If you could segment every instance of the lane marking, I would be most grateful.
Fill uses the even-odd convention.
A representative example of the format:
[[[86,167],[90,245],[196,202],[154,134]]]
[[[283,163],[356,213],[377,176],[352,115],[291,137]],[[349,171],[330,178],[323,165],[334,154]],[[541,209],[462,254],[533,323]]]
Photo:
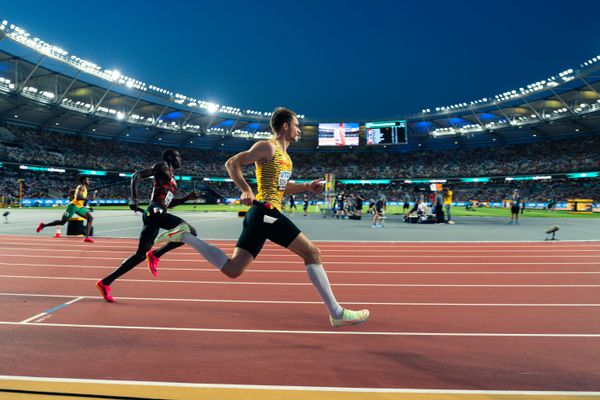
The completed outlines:
[[[559,265],[567,265],[571,266],[582,265],[592,265],[600,267],[600,263],[596,262],[586,262],[582,261],[572,262],[513,262],[509,261],[503,262],[411,262],[401,262],[386,261],[382,262],[369,262],[368,265],[440,265],[444,266],[449,265],[474,265],[478,266],[485,265],[501,265],[505,266],[520,265],[542,265],[546,266]],[[251,265],[270,264],[290,264],[297,265],[303,262],[301,260],[293,261],[278,261],[256,260]],[[340,264],[345,265],[358,265],[365,266],[366,262],[342,261],[327,261],[326,265],[336,265]],[[203,264],[209,264],[206,260],[202,259],[192,260],[170,259],[165,261],[171,263],[186,263],[191,262]],[[8,262],[6,263],[0,263],[0,265],[47,265],[51,266],[60,264],[20,264]],[[102,260],[107,258],[94,257],[94,260]],[[196,268],[182,268],[182,270],[192,270]],[[112,269],[117,267],[111,264]],[[118,258],[118,260],[123,260],[123,258]],[[78,264],[69,264],[73,266]]]
[[[85,297],[78,297],[74,299],[59,305],[43,312],[39,314],[33,316],[20,322],[20,324],[27,324],[31,322],[29,321],[33,321],[43,317],[50,314],[54,311],[67,306],[76,302],[84,298]]]
[[[455,249],[453,245],[451,249],[443,247],[445,253],[505,253],[508,249],[512,253],[516,253],[520,252],[524,253],[539,252],[550,253],[554,252],[559,253],[571,252],[578,253],[583,252],[600,253],[600,247],[592,249],[581,249],[573,248],[553,249],[541,248],[537,249],[525,248],[521,246],[517,248],[500,248],[485,250],[472,248],[463,250]],[[374,246],[367,246],[363,248],[357,248],[357,246],[350,248],[336,247],[320,249],[325,253],[333,252],[356,253],[365,253],[366,250],[375,250],[379,253],[391,253],[391,255],[403,255],[407,253],[417,253],[423,257],[423,247],[416,247],[412,248],[402,247],[391,247],[387,246],[378,248]],[[74,246],[72,245],[64,245],[65,249],[58,246],[49,244],[44,244],[44,249],[67,252],[79,252],[84,248],[86,252],[97,253],[115,252],[114,249],[121,249],[116,252],[121,252],[128,253],[135,250],[131,247],[112,246],[94,245],[94,249],[90,249],[89,245]],[[285,255],[290,255],[290,250],[283,248],[278,247],[274,248],[267,248],[260,254],[273,253]],[[23,244],[23,247],[30,248],[32,243],[5,243],[0,244],[0,248],[15,249],[14,245]],[[186,255],[196,255],[199,253],[185,249],[178,250],[177,254]],[[227,246],[222,249],[233,250],[234,247]],[[42,249],[42,247],[36,244],[35,249]],[[93,250],[99,248],[108,250]],[[80,249],[73,249],[77,247]]]
[[[503,275],[578,275],[578,274],[591,275],[600,274],[600,271],[374,271],[370,270],[366,271],[354,270],[338,270],[328,269],[326,274],[418,274],[432,275],[439,274],[455,274],[492,275],[496,274]],[[0,266],[19,266],[40,267],[63,268],[88,269],[115,269],[115,265],[102,265],[98,266],[73,264],[69,265],[61,264],[8,263],[0,262]],[[252,273],[291,273],[306,274],[305,270],[253,269],[245,270],[245,274]],[[178,271],[201,272],[208,272],[221,273],[215,268],[185,268],[161,267],[159,271]],[[176,260],[168,260],[163,262],[176,263]],[[562,265],[574,265],[571,263],[559,263]],[[587,263],[591,265],[599,265],[596,263]],[[438,265],[445,265],[448,263],[439,263]],[[453,263],[459,265],[463,265],[463,263]],[[537,265],[546,263],[533,263]],[[378,265],[378,263],[374,263],[370,265]],[[474,265],[481,265],[479,262]],[[581,263],[577,263],[576,265],[581,265]]]
[[[441,245],[451,244],[455,247],[459,247],[472,248],[474,244],[478,246],[484,246],[497,247],[510,245],[514,245],[519,248],[525,247],[528,245],[536,245],[542,247],[548,246],[567,247],[579,245],[582,246],[593,246],[600,245],[600,239],[565,239],[558,242],[546,242],[542,240],[484,241],[465,240],[459,241],[438,240],[424,241],[417,241],[411,240],[393,241],[371,240],[367,242],[364,240],[313,240],[313,242],[336,246],[351,243],[369,246],[370,242],[375,245],[379,244],[398,245],[415,244],[422,248],[423,246],[430,247],[445,248]],[[18,241],[21,243],[31,243],[32,239],[42,241],[49,243],[58,241],[51,236],[40,236],[36,237],[31,234],[12,235],[2,235]],[[138,236],[122,237],[109,237],[97,236],[107,243],[137,244]],[[234,245],[237,239],[225,238],[216,238],[202,237],[203,241],[220,242]],[[76,237],[62,237],[59,241],[75,241]],[[276,245],[268,244],[265,248],[280,248]]]
[[[358,287],[490,287],[531,288],[593,288],[600,287],[600,284],[574,284],[570,285],[562,284],[527,284],[523,285],[515,284],[422,284],[362,283],[332,283],[331,286]],[[120,279],[120,282],[141,282],[164,283],[199,284],[232,285],[256,285],[279,286],[313,286],[312,283],[302,282],[241,282],[223,281],[165,280],[137,279]],[[0,278],[39,279],[66,280],[96,281],[98,278],[68,277],[44,276],[8,275],[0,275]]]
[[[510,259],[537,258],[553,260],[558,256],[547,256],[541,255],[537,256],[531,255],[516,256],[509,254],[490,256],[449,255],[432,256],[430,255],[401,255],[403,254],[385,256],[365,254],[364,256],[353,256],[337,255],[325,255],[324,264],[330,263],[329,259],[334,258],[366,258],[361,262],[354,262],[363,264],[367,263],[371,264],[374,258],[415,258],[425,260],[429,258],[441,258],[445,259],[456,258],[463,259],[467,258],[488,259],[499,259],[506,258]],[[2,257],[37,258],[42,258],[47,259],[49,258],[62,260],[67,259],[75,259],[79,260],[83,257],[81,255],[73,256],[59,256],[44,254],[45,255],[29,254],[8,254],[4,253]],[[296,259],[300,262],[301,260],[300,256],[292,253],[290,254],[270,254],[260,255],[260,262],[265,257],[271,257],[279,258],[283,257],[288,258],[292,257]],[[595,259],[600,263],[600,254],[598,255],[566,255],[562,258],[574,259],[572,258],[588,258]],[[205,261],[199,253],[197,258],[184,259],[173,259],[173,261],[180,262],[194,262]],[[97,260],[123,260],[123,257],[93,257]],[[399,264],[407,264],[405,261]],[[575,265],[575,262],[570,263]]]
[[[33,322],[25,324],[17,322],[0,321],[0,325],[5,325],[12,326],[17,325],[33,327],[74,328],[138,330],[165,331],[192,332],[246,333],[283,334],[329,335],[388,336],[406,336],[429,337],[512,337],[535,338],[600,338],[600,333],[515,333],[471,332],[404,332],[382,331],[352,331],[332,330],[328,331],[290,330],[269,330],[221,328],[201,328],[177,327],[109,325],[70,324],[58,323],[37,323]]]
[[[344,301],[343,304],[354,305],[397,306],[450,307],[556,307],[575,308],[600,307],[600,303],[513,303],[450,303],[428,302],[350,302]],[[156,298],[134,297],[125,297],[119,296],[119,300],[138,301],[177,302],[222,303],[277,304],[310,305],[322,305],[322,301],[302,301],[280,300],[264,300],[242,299],[213,299],[171,298]],[[0,293],[0,296],[31,297],[68,298],[74,297],[72,295],[41,294],[21,293]],[[99,300],[100,296],[89,296],[83,295],[78,297],[82,299],[90,299]]]

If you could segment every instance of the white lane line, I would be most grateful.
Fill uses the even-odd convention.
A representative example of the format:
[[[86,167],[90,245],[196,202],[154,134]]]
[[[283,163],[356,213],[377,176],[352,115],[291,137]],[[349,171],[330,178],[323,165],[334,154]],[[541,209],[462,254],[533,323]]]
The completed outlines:
[[[351,305],[392,306],[439,307],[538,307],[577,308],[600,307],[600,304],[588,304],[582,303],[562,304],[550,303],[546,304],[540,303],[439,303],[431,302],[427,303],[413,302],[346,302],[345,300],[344,304]],[[309,305],[322,305],[322,301],[300,301],[278,300],[229,299],[206,299],[172,298],[154,298],[132,297],[123,297],[119,296],[119,300],[136,301],[176,302],[205,303],[272,304]],[[74,296],[70,295],[32,294],[14,293],[0,293],[0,296],[29,297],[54,298],[70,298]],[[100,300],[100,296],[78,296],[78,299],[87,299]]]
[[[505,262],[412,262],[401,262],[386,261],[382,262],[369,262],[368,266],[381,265],[440,265],[444,266],[449,265],[456,265],[460,266],[471,265],[481,266],[486,265],[500,265],[504,266],[523,265],[541,265],[545,266],[564,265],[574,266],[585,265],[589,265],[600,266],[599,262],[584,262],[580,261],[574,262],[556,262],[552,261],[544,262],[513,262],[509,261]],[[302,265],[302,260],[284,261],[255,260],[252,265],[269,264],[283,264]],[[169,259],[165,262],[176,263],[188,263],[190,262],[204,264],[208,264],[208,262],[201,258],[196,259]],[[364,266],[367,262],[341,261],[327,261],[325,265],[359,265]],[[8,265],[58,265],[56,264],[28,264],[2,263]],[[100,260],[112,259],[122,260],[125,258],[114,258],[94,257],[93,260]],[[80,261],[82,257],[70,257]],[[113,269],[118,266],[112,264]],[[194,268],[182,268],[185,269],[196,269]]]
[[[342,287],[451,287],[478,288],[482,287],[489,288],[584,288],[593,288],[600,287],[600,284],[573,284],[569,285],[565,284],[469,284],[411,284],[374,283],[332,283],[331,286]],[[247,285],[252,286],[256,285],[277,286],[312,286],[312,283],[302,282],[271,282],[219,281],[172,280],[131,279],[119,279],[120,282],[152,282],[153,284],[164,283],[196,284],[219,285]],[[96,281],[97,278],[67,277],[45,276],[10,275],[0,275],[0,278],[35,279],[58,280]]]
[[[507,333],[485,332],[415,332],[373,331],[355,331],[333,330],[326,331],[294,330],[270,330],[264,329],[260,330],[250,329],[216,328],[163,327],[157,326],[134,326],[74,324],[44,323],[28,323],[27,326],[69,328],[113,329],[122,330],[139,330],[162,331],[193,332],[247,333],[278,334],[330,335],[384,336],[422,336],[445,337],[513,337],[536,338],[600,338],[600,333]],[[18,322],[10,322],[0,321],[0,325],[24,325]]]
[[[582,391],[543,391],[521,390],[472,390],[450,389],[422,389],[400,388],[368,388],[346,387],[291,386],[269,385],[220,384],[165,382],[120,380],[81,379],[20,376],[0,375],[0,380],[13,381],[17,380],[39,382],[76,383],[82,383],[112,385],[166,386],[166,387],[189,388],[222,389],[260,390],[289,391],[328,392],[393,393],[416,394],[437,394],[508,395],[564,396],[578,396],[583,397],[600,395],[600,392]],[[251,393],[248,398],[253,398]]]
[[[395,248],[399,249],[412,248],[419,249],[428,248],[445,249],[449,248],[456,249],[464,248],[469,249],[476,248],[506,249],[510,248],[519,249],[537,249],[560,248],[570,249],[583,247],[597,249],[600,245],[600,240],[566,240],[556,243],[539,241],[487,242],[470,241],[448,242],[432,241],[428,242],[420,241],[404,241],[392,242],[370,241],[354,241],[350,240],[336,241],[313,240],[318,244],[322,244],[323,248],[332,249],[380,248],[385,249]],[[29,235],[9,236],[17,241],[2,241],[7,244],[32,244],[36,241],[60,245],[68,245],[64,242],[78,243],[78,237],[63,237],[57,240],[51,236],[41,236],[33,237]],[[116,238],[99,236],[100,241],[93,246],[114,245],[132,245],[137,243],[137,237],[121,238]],[[236,239],[219,239],[200,237],[205,240],[230,246],[235,246]],[[267,242],[265,249],[276,249],[281,247]]]
[[[25,324],[31,321],[35,320],[44,316],[48,314],[45,312],[41,312],[43,313],[40,313],[22,321],[20,321],[20,324]]]
[[[574,266],[587,265],[592,265],[600,267],[600,263],[596,262],[584,262],[580,261],[576,262],[513,262],[435,262],[394,262],[386,261],[384,262],[369,262],[368,266],[383,265],[440,265],[444,266],[451,265],[465,266],[472,265],[480,266],[487,265],[500,265],[504,266],[523,265],[541,265],[545,266],[564,265]],[[299,260],[295,261],[277,261],[255,260],[252,265],[269,264],[285,264],[300,265],[303,263]],[[174,263],[186,263],[190,262],[204,264],[209,264],[206,260],[199,258],[194,260],[180,259],[169,259],[165,262]],[[333,261],[327,261],[325,265],[359,265],[364,266],[367,262],[355,262]],[[6,263],[0,263],[0,265],[46,265],[51,266],[59,264],[28,264]],[[93,260],[102,260],[107,259],[100,257],[94,257]],[[196,268],[182,268],[182,270],[192,270]],[[111,264],[112,268],[116,268],[116,265]],[[82,258],[72,257],[79,260]],[[118,258],[119,261],[125,258]],[[78,264],[69,264],[73,266]]]
[[[513,259],[532,258],[552,259],[558,256],[538,255],[518,255],[516,256],[511,254],[479,256],[475,255],[407,255],[400,254],[396,255],[372,255],[366,254],[357,256],[341,255],[329,255],[325,254],[324,257],[328,259],[333,258],[342,258],[347,259],[366,258],[364,262],[368,262],[374,258],[392,258],[392,257],[405,259],[410,258],[427,259],[432,258],[436,259],[440,258],[445,259],[457,258],[462,259],[468,258],[487,259],[496,259],[509,258]],[[2,253],[3,258],[4,257],[49,258],[74,259],[81,259],[82,255],[72,256],[60,256],[44,254],[45,255],[23,254],[14,254]],[[259,254],[260,259],[265,257],[286,258],[294,257],[292,258],[301,259],[298,255],[292,253],[286,254]],[[598,255],[564,255],[565,258],[591,258],[600,260],[600,254]],[[124,257],[97,257],[97,259],[121,259]],[[191,259],[187,260],[179,259],[176,261],[197,261],[201,257],[198,253],[198,259],[195,260]]]
[[[32,321],[36,320],[52,313],[52,312],[69,305],[74,303],[84,298],[80,296],[74,299],[54,307],[39,314],[33,316],[20,322],[22,324],[26,324]]]
[[[414,275],[599,275],[600,271],[374,271],[370,270],[366,271],[340,270],[327,269],[327,274],[356,274],[367,275],[372,274],[376,275],[381,274]],[[115,265],[101,265],[99,266],[70,264],[72,265],[57,264],[6,263],[0,262],[0,268],[3,266],[24,266],[28,267],[86,269],[116,269]],[[244,273],[279,273],[300,274],[305,275],[306,271],[299,269],[288,270],[270,269],[249,269]],[[173,271],[202,272],[221,273],[215,268],[185,268],[161,267],[159,271]],[[176,263],[176,260],[170,260],[169,263]],[[574,265],[571,263],[563,263],[566,265]],[[461,262],[456,264],[463,265]],[[596,265],[595,262],[590,264]],[[371,265],[378,265],[376,263]]]
[[[467,254],[478,253],[507,253],[509,249],[511,253],[528,253],[535,252],[554,253],[566,253],[570,252],[579,253],[583,252],[600,253],[600,247],[593,249],[579,249],[575,248],[553,249],[541,249],[537,250],[528,248],[508,249],[500,248],[493,250],[484,250],[471,248],[467,250],[444,249],[444,254],[451,253]],[[94,244],[92,248],[90,245],[81,245],[63,244],[64,248],[59,248],[59,244],[46,244],[43,248],[38,245],[32,246],[30,242],[22,246],[29,248],[68,252],[79,252],[82,248],[89,252],[95,253],[110,252],[130,252],[132,247],[127,248],[120,246],[107,246]],[[423,248],[410,249],[401,247],[397,248],[386,247],[382,248],[367,247],[360,249],[355,248],[349,249],[342,249],[337,247],[321,249],[323,253],[343,252],[344,253],[364,253],[360,255],[369,256],[368,251],[370,250],[382,255],[379,256],[384,257],[386,252],[395,255],[402,256],[408,253],[418,253],[417,255],[423,256]],[[269,254],[270,255],[291,255],[287,249],[277,248],[268,248],[262,251],[261,255]],[[198,253],[185,247],[176,252],[180,255],[194,255]],[[18,245],[22,243],[9,243],[3,242],[0,246],[0,248],[15,249],[14,245]],[[222,249],[233,250],[233,246],[220,246]],[[99,248],[107,250],[94,250]]]
[[[515,248],[546,248],[550,247],[569,248],[592,247],[596,248],[600,243],[600,239],[586,239],[584,240],[562,240],[559,242],[546,242],[538,240],[534,241],[529,240],[519,241],[471,241],[467,240],[459,241],[385,241],[371,240],[367,241],[363,240],[314,240],[315,243],[324,245],[329,248],[342,248],[346,244],[353,244],[345,247],[351,248],[362,247],[369,249],[378,247],[383,248],[388,248],[392,245],[402,248],[410,247],[419,248],[439,248],[443,249],[448,248],[448,244],[452,248],[462,248],[471,249],[475,246],[480,249],[485,247],[502,249],[511,246]],[[104,243],[121,244],[128,244],[137,243],[138,237],[108,237],[98,236]],[[14,244],[32,243],[32,239],[32,235],[7,235],[13,240],[18,240]],[[224,238],[217,238],[201,237],[203,240],[230,244],[234,244],[238,239]],[[33,239],[49,243],[55,241],[59,241],[49,236],[39,236]],[[77,237],[62,237],[60,241],[66,241],[77,239]],[[266,248],[281,248],[275,245],[267,244]]]

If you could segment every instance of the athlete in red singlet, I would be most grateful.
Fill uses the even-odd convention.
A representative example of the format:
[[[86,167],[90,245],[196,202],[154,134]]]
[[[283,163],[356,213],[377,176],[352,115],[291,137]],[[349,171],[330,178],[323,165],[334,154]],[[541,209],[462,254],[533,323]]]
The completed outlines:
[[[175,150],[165,150],[163,154],[163,162],[156,164],[151,168],[139,171],[133,175],[131,183],[131,198],[129,207],[135,211],[139,210],[138,190],[139,182],[145,178],[154,177],[154,186],[149,205],[143,213],[143,220],[144,226],[141,232],[137,251],[123,262],[112,274],[97,282],[98,289],[106,301],[113,302],[114,298],[110,295],[110,285],[117,279],[132,269],[147,257],[150,269],[155,275],[156,269],[152,267],[162,255],[169,251],[181,246],[183,243],[171,242],[155,251],[150,251],[160,228],[170,230],[183,223],[187,223],[182,219],[167,212],[167,210],[185,202],[189,200],[194,200],[198,198],[195,191],[182,198],[177,199],[173,197],[177,187],[174,175],[174,169],[179,168],[181,163],[181,158],[179,152]],[[196,235],[194,228],[190,226],[190,233]]]

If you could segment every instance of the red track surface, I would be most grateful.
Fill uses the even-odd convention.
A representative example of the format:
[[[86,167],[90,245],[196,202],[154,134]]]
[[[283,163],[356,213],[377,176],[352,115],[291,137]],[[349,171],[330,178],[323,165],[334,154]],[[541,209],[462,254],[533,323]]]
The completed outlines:
[[[369,307],[373,317],[364,325],[339,329],[330,328],[324,307],[307,277],[300,259],[286,250],[269,244],[247,273],[237,280],[229,280],[185,246],[162,258],[157,279],[152,278],[144,263],[113,284],[114,304],[102,302],[93,283],[110,272],[136,248],[133,240],[99,238],[92,246],[70,238],[38,238],[3,236],[0,245],[0,335],[2,339],[0,375],[202,383],[380,388],[576,391],[600,391],[600,243],[429,243],[320,243],[324,264],[338,300],[350,308]],[[233,242],[215,242],[229,253]],[[40,315],[69,301],[73,303]]]

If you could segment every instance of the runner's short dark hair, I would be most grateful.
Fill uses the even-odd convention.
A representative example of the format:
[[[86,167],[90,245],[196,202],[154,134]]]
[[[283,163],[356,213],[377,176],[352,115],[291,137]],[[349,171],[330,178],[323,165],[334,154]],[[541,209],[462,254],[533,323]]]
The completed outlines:
[[[162,159],[165,161],[167,161],[174,158],[177,154],[178,153],[177,150],[173,149],[166,149],[168,150],[164,150],[162,154]]]
[[[86,175],[80,175],[79,178],[79,182],[82,183],[83,183],[86,178],[88,178],[88,176]]]
[[[291,123],[292,118],[297,115],[295,112],[289,109],[282,107],[277,107],[273,112],[270,121],[270,125],[273,133],[278,133],[279,131],[286,122]]]

